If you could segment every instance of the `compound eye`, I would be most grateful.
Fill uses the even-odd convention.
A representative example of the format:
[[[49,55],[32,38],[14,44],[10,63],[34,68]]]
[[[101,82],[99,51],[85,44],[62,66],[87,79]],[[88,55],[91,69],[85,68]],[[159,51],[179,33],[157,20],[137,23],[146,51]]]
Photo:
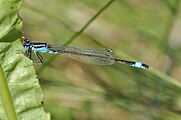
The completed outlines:
[[[30,43],[28,39],[26,37],[23,41],[24,46],[25,45]]]

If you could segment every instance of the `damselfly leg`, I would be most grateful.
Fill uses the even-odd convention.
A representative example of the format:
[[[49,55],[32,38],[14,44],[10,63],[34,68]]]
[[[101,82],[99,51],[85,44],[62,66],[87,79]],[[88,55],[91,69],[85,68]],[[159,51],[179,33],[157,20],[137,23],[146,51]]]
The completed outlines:
[[[40,53],[36,52],[34,52],[34,53],[38,60],[35,62],[39,63],[43,63],[43,58]]]

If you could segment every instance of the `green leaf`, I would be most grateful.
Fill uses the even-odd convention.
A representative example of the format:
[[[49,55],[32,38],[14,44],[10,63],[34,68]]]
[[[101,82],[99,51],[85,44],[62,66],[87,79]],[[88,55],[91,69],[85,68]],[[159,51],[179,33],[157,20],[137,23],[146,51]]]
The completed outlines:
[[[1,0],[0,3],[0,23],[1,21],[0,30],[0,63],[2,67],[5,77],[12,99],[14,106],[15,111],[18,119],[35,120],[35,119],[42,120],[49,120],[50,118],[50,114],[45,112],[42,104],[44,95],[38,81],[32,62],[21,53],[17,53],[17,50],[23,50],[22,44],[21,41],[21,37],[22,21],[18,15],[18,11],[22,3],[22,0]],[[4,109],[7,105],[7,103],[3,102],[0,99],[0,120],[5,120],[10,117],[7,117],[8,114],[6,113]],[[2,98],[2,94],[6,94],[8,93],[4,89],[0,88],[1,92],[1,96]]]

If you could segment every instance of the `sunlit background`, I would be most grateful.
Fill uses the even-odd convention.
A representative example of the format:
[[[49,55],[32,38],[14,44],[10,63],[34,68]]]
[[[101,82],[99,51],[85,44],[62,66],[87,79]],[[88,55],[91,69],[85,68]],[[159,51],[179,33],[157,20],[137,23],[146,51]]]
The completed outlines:
[[[52,120],[181,120],[181,39],[181,8],[181,0],[105,0],[31,0],[26,0],[21,8],[20,13],[24,23],[23,34],[33,41],[44,42],[54,45],[63,45],[76,46],[86,48],[103,48],[101,47],[111,48],[115,52],[114,57],[122,59],[145,62],[151,66],[149,70],[139,69],[117,63],[111,66],[101,66],[82,63],[60,55],[55,55],[43,54],[44,60],[44,64],[34,64],[39,80],[45,95],[44,101],[45,111],[50,112]],[[94,17],[93,22],[88,23]],[[95,17],[96,13],[99,16]]]

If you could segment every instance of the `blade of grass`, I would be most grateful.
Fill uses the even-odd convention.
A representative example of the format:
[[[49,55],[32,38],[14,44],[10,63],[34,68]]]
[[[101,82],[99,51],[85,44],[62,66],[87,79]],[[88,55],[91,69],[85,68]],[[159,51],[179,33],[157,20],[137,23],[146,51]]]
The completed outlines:
[[[106,9],[116,0],[111,0],[109,1],[95,14],[83,27],[70,38],[64,45],[65,46],[69,44],[75,40],[83,31],[84,33],[84,31],[97,17]],[[47,61],[37,70],[37,74],[41,74],[42,72],[46,67],[47,66],[56,59],[57,56],[54,56],[52,57]]]
[[[175,61],[174,62],[175,58],[175,55],[173,51],[174,50],[170,48],[168,42],[169,44],[169,38],[172,31],[172,29],[174,25],[174,23],[176,19],[177,14],[179,10],[179,6],[180,0],[177,0],[175,6],[170,5],[168,1],[165,1],[172,14],[168,19],[167,17],[168,21],[167,27],[165,31],[161,41],[160,48],[162,48],[165,53],[171,58],[172,58],[171,63],[170,62],[168,69],[167,67],[166,73],[163,73],[155,69],[151,69],[152,73],[153,73],[163,79],[163,80],[158,83],[158,87],[159,89],[156,94],[155,92],[155,97],[152,101],[150,111],[152,112],[150,112],[153,119],[154,119],[154,113],[155,115],[154,109],[157,109],[162,103],[163,102],[158,99],[161,98],[162,94],[165,89],[165,87],[164,83],[167,82],[168,82],[175,85],[175,86],[179,86],[177,87],[181,88],[181,84],[174,79],[169,76],[171,72],[174,67]]]
[[[10,120],[17,120],[17,118],[13,104],[12,100],[8,87],[3,71],[1,64],[0,65],[0,93],[4,108],[6,112],[7,118]]]
[[[112,4],[115,0],[109,0],[111,1],[107,1],[109,2],[107,3],[93,16],[83,27],[70,38],[64,45],[68,45],[69,44],[77,37],[91,24],[102,12]]]

